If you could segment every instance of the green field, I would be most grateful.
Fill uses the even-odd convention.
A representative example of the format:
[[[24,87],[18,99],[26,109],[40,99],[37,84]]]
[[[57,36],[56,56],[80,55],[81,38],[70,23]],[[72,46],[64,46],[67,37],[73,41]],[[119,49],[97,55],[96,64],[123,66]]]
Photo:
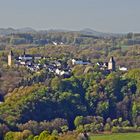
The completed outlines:
[[[124,134],[117,134],[103,135],[96,135],[91,137],[91,140],[140,140],[140,133],[128,133]]]

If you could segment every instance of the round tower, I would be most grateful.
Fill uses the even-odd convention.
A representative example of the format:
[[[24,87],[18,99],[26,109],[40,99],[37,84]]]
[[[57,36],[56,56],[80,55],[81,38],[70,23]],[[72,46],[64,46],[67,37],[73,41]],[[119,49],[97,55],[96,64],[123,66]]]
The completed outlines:
[[[13,58],[13,52],[11,50],[8,55],[8,66],[12,66]]]

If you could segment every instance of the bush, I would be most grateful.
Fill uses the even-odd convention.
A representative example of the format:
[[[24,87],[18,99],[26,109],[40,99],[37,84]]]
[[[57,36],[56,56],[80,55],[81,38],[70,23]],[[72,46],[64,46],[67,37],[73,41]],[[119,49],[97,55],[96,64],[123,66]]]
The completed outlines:
[[[83,125],[84,123],[84,117],[82,116],[77,116],[74,121],[75,128],[76,127],[80,126],[78,125]]]
[[[76,129],[79,133],[84,132],[84,128],[83,125],[81,125],[76,128]]]
[[[122,127],[121,130],[122,133],[133,132],[137,132],[137,128],[135,127]]]
[[[53,130],[52,133],[52,135],[57,136],[58,136],[58,131],[57,130]]]
[[[97,132],[97,128],[95,127],[95,123],[91,123],[93,124],[90,124],[90,129],[92,133],[93,133]]]
[[[118,124],[119,124],[117,119],[114,119],[112,122],[113,126],[118,126]]]
[[[111,128],[112,133],[119,133],[119,129],[120,131],[119,127],[115,127],[113,126],[112,130]]]
[[[11,132],[6,133],[6,136],[5,134],[4,140],[14,140],[14,133],[10,131]]]
[[[128,133],[133,132],[138,132],[138,128],[134,127],[113,127],[112,129],[112,133],[127,133],[130,132]]]
[[[84,129],[86,132],[90,132],[91,130],[91,125],[90,124],[86,124],[85,126],[84,124]]]
[[[130,125],[130,122],[127,120],[122,122],[122,127],[126,127]]]
[[[104,127],[104,131],[110,131],[111,129],[111,128],[110,124],[106,123]]]
[[[96,124],[95,126],[98,132],[99,131],[103,131],[103,124],[102,123],[100,124]]]

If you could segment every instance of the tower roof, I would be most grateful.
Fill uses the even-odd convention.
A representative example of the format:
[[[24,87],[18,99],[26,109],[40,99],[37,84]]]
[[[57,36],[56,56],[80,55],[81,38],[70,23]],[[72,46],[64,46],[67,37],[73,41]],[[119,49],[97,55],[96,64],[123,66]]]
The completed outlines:
[[[12,50],[10,50],[9,55],[13,56],[14,55]]]
[[[109,61],[110,63],[114,63],[115,61],[112,55]]]

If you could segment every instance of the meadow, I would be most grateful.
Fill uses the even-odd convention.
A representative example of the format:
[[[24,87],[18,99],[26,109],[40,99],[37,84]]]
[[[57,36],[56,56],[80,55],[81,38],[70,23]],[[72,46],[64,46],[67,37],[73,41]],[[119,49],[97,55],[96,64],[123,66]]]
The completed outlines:
[[[140,133],[124,133],[126,134],[122,133],[120,134],[113,134],[107,135],[109,134],[101,135],[96,135],[91,137],[90,140],[140,140]]]

